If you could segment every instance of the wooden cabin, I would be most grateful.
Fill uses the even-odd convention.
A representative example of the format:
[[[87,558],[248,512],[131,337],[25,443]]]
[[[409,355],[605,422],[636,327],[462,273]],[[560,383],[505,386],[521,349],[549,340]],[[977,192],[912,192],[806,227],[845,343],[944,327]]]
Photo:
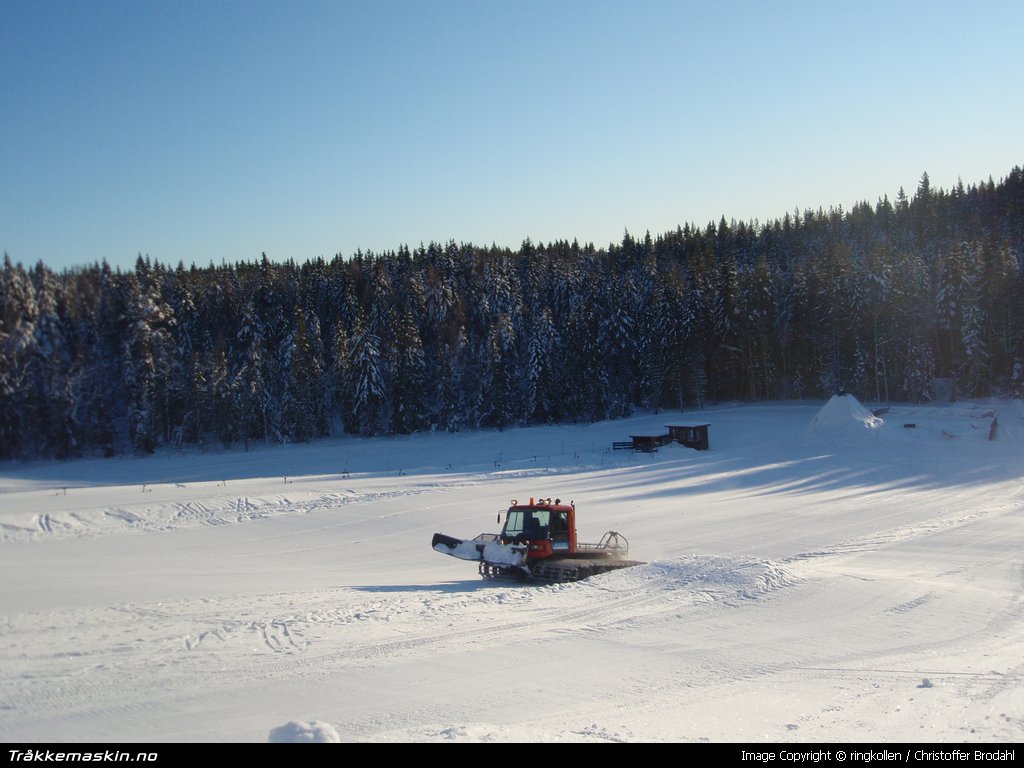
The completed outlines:
[[[668,425],[669,434],[669,438],[687,447],[693,448],[697,450],[709,450],[709,430],[710,424],[699,424],[697,425]]]

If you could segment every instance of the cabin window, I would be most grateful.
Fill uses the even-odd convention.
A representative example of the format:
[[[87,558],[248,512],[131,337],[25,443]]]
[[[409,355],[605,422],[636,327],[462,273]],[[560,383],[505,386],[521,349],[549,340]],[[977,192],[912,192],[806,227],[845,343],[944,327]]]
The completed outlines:
[[[549,510],[511,508],[509,511],[502,534],[504,538],[514,538],[521,535],[526,539],[531,540],[547,538],[550,528],[550,520],[551,514]]]

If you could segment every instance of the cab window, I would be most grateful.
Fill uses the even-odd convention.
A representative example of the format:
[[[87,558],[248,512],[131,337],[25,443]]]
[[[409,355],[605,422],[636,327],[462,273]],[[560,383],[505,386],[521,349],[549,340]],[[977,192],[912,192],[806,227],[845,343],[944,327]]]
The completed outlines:
[[[550,528],[551,514],[549,510],[529,509],[522,509],[514,508],[509,510],[502,534],[503,538],[514,538],[521,535],[525,538],[530,540],[547,538]]]

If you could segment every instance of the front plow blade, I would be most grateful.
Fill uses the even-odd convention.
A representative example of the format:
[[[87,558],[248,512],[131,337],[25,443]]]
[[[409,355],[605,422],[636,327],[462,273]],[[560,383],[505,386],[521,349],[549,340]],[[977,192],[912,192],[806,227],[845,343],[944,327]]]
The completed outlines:
[[[521,566],[525,564],[527,556],[527,547],[523,545],[501,543],[497,534],[482,534],[471,540],[463,540],[440,533],[434,533],[431,544],[434,550],[460,559],[488,563],[499,566]]]

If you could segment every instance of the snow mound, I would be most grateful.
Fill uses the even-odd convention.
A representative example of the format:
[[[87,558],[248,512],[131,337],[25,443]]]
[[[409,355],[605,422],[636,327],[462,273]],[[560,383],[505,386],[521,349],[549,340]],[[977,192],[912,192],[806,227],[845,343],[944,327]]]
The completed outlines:
[[[284,725],[274,728],[270,731],[268,743],[340,743],[341,739],[335,729],[329,724],[314,720],[306,722],[292,721]]]
[[[845,395],[835,395],[821,408],[811,421],[807,431],[812,433],[841,436],[860,433],[875,434],[885,422],[867,409],[852,395]]]

